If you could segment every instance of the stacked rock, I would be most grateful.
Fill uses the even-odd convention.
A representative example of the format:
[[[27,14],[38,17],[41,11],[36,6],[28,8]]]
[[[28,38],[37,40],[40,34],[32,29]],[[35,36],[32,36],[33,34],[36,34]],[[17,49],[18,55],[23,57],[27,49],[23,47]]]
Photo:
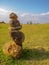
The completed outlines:
[[[12,42],[10,42],[7,44],[5,44],[4,49],[3,48],[5,55],[7,51],[9,53],[6,54],[12,55],[10,56],[15,57],[20,58],[22,54],[22,43],[24,40],[24,36],[23,32],[20,31],[21,27],[22,29],[22,25],[20,25],[20,23],[18,19],[17,20],[18,16],[14,13],[11,13],[9,16],[10,20],[11,18],[10,23],[10,35],[12,39]],[[7,47],[7,50],[5,48]],[[8,44],[9,44],[10,45],[8,45]],[[6,45],[7,45],[7,46],[6,46]]]
[[[22,46],[22,43],[19,43],[23,41],[21,40],[22,38],[22,32],[18,31],[23,27],[20,25],[20,23],[17,18],[19,17],[14,13],[11,13],[10,16],[10,20],[11,18],[10,23],[10,27],[11,25],[10,29],[10,33],[11,37],[15,42],[17,44],[21,46]]]

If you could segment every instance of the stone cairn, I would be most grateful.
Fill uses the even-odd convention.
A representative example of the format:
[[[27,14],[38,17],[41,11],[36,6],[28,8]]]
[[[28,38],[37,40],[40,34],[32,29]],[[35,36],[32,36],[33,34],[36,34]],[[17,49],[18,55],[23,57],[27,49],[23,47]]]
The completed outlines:
[[[10,23],[10,29],[9,27],[10,32],[10,36],[12,39],[12,41],[8,43],[5,44],[3,50],[4,54],[7,54],[15,58],[20,58],[22,55],[22,43],[24,40],[24,33],[19,30],[22,28],[22,24],[21,26],[20,23],[18,19],[17,20],[18,16],[14,13],[11,13],[9,16],[10,20],[11,18]]]

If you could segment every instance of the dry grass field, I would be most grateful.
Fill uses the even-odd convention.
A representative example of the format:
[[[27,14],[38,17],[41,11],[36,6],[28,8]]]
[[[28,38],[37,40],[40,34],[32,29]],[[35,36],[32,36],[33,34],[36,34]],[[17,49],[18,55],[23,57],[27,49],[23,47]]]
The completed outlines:
[[[23,51],[22,58],[18,59],[14,59],[8,56],[6,56],[4,55],[2,50],[5,43],[10,41],[11,39],[9,33],[9,29],[8,31],[9,24],[0,24],[0,65],[49,65],[49,24],[33,24],[29,25],[31,24],[25,24],[21,26],[23,27],[21,31],[25,34],[25,39],[23,43]]]

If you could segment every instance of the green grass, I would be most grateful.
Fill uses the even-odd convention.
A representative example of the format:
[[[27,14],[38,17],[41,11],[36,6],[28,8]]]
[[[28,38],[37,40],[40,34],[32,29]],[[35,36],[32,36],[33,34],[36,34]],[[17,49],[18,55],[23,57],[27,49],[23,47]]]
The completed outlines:
[[[0,24],[0,65],[49,65],[49,24],[37,24],[29,25],[25,24],[27,25],[22,25],[22,27],[23,27],[21,31],[25,34],[25,41],[23,43],[23,51],[22,58],[18,59],[14,59],[8,56],[6,56],[4,55],[2,50],[5,43],[9,42],[11,39],[10,40],[9,29],[8,31],[9,24]]]

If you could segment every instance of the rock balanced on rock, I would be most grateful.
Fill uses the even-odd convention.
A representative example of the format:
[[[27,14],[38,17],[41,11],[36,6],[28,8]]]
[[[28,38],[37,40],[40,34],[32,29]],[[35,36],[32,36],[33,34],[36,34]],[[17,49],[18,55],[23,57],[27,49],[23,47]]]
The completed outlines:
[[[22,43],[24,40],[24,33],[19,30],[22,28],[22,24],[21,26],[20,23],[18,19],[17,20],[18,16],[14,13],[11,13],[9,16],[10,20],[11,18],[10,23],[10,35],[12,39],[12,42],[6,43],[4,46],[3,50],[4,54],[8,54],[9,55],[15,58],[16,56],[16,58],[20,58],[22,54]],[[7,47],[7,51],[5,48]],[[10,45],[8,45],[8,44],[9,44]],[[9,51],[10,51],[10,52],[9,53]],[[6,52],[7,52],[8,53],[6,53]],[[7,45],[7,46],[6,46],[6,45]]]
[[[22,32],[18,31],[23,27],[19,24],[21,23],[17,20],[18,16],[14,13],[11,13],[10,16],[10,20],[11,18],[10,23],[10,27],[11,25],[10,29],[10,33],[11,37],[15,42],[16,43],[21,46],[22,46],[22,43],[19,43],[23,41],[21,41],[22,37]]]

